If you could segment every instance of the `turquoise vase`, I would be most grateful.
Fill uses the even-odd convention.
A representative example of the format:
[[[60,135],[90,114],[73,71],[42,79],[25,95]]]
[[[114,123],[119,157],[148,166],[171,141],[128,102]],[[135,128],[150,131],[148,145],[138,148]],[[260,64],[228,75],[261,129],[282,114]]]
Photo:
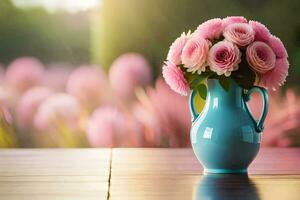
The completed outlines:
[[[205,173],[247,173],[247,169],[249,165],[253,160],[259,151],[264,121],[266,117],[268,109],[268,98],[267,91],[263,88],[255,86],[248,90],[242,88],[233,81],[231,81],[228,91],[222,87],[217,79],[209,79],[207,83],[208,91],[205,105],[203,110],[199,115],[196,111],[194,103],[196,92],[193,90],[190,96],[189,105],[192,116],[191,139],[191,143],[196,156],[203,166]],[[259,92],[263,98],[263,110],[259,120],[255,119],[248,108],[246,102],[250,100],[250,95],[254,92]]]

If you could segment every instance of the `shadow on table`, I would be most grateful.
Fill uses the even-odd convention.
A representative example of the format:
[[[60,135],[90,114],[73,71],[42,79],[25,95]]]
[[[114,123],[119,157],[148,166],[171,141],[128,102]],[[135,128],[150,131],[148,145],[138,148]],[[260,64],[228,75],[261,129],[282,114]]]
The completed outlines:
[[[249,178],[247,174],[231,175],[233,174],[207,174],[202,177],[197,185],[195,193],[194,199],[199,200],[207,199],[212,200],[240,200],[238,199],[245,200],[259,200],[260,198],[257,192],[255,185]]]

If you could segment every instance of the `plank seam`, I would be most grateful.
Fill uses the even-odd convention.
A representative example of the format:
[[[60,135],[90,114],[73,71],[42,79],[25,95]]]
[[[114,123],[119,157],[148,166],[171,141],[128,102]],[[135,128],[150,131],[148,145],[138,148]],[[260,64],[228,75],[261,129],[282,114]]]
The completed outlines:
[[[112,147],[110,150],[110,154],[109,169],[108,184],[107,196],[107,200],[111,199],[110,198],[110,193],[111,179],[112,165]]]

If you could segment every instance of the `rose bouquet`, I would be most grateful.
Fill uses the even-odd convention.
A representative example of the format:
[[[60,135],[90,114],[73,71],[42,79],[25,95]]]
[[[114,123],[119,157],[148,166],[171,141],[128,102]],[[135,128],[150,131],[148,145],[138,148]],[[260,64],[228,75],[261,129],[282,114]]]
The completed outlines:
[[[221,19],[217,18],[209,20],[203,23],[193,32],[184,33],[171,44],[164,67],[163,68],[163,76],[167,84],[176,92],[184,96],[188,95],[190,89],[198,91],[201,97],[205,99],[207,90],[205,83],[205,79],[218,79],[220,84],[224,89],[228,89],[232,80],[243,88],[248,89],[255,85],[274,90],[283,84],[288,74],[289,65],[287,52],[283,44],[279,38],[271,34],[267,27],[259,22],[255,21],[248,21],[243,17],[238,17],[234,16]]]

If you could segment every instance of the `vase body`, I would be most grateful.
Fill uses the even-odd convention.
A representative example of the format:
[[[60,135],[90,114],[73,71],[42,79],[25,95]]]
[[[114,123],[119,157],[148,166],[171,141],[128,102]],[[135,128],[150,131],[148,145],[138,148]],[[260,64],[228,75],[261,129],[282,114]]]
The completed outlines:
[[[265,108],[261,117],[260,122],[261,129],[259,128],[258,123],[253,117],[247,106],[245,97],[247,96],[247,91],[240,87],[234,82],[232,80],[228,90],[225,90],[216,79],[208,79],[208,91],[205,105],[202,113],[193,116],[193,97],[190,101],[190,106],[193,118],[193,120],[190,134],[192,147],[196,156],[203,166],[206,173],[246,173],[249,165],[258,153],[260,147],[262,132],[262,126],[267,110],[267,97],[265,98],[264,105]],[[262,92],[266,95],[265,91]]]

